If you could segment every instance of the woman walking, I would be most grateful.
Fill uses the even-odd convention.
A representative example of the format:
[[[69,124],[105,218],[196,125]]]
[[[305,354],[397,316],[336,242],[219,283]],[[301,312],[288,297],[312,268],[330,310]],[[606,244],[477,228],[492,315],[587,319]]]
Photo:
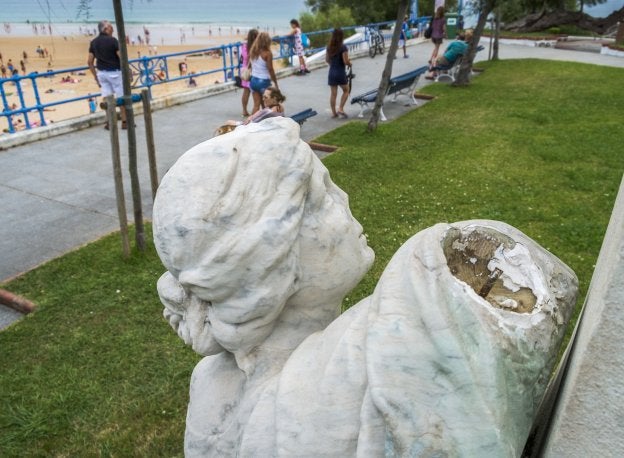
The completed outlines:
[[[434,46],[429,62],[429,64],[434,65],[436,61],[440,47],[446,34],[445,21],[445,10],[443,6],[437,8],[431,25],[432,29],[431,40],[433,42]]]
[[[258,111],[260,107],[264,107],[262,100],[262,96],[265,90],[271,85],[271,81],[273,81],[273,86],[278,89],[277,78],[273,66],[273,56],[270,48],[271,44],[271,36],[266,32],[260,32],[251,47],[249,54],[249,59],[251,67],[251,74],[250,87],[253,99],[253,107],[252,114]]]
[[[255,40],[258,35],[258,29],[250,29],[247,35],[246,41],[241,47],[242,69],[246,68],[250,65],[249,62],[249,53],[253,44]],[[242,103],[243,111],[242,116],[247,117],[250,115],[247,109],[249,99],[250,95],[250,81],[241,81],[241,83],[243,90],[241,101]]]
[[[329,43],[326,50],[326,61],[329,65],[328,84],[330,87],[330,106],[333,118],[341,117],[342,118],[347,118],[344,108],[349,95],[349,90],[346,72],[346,67],[351,65],[346,45],[344,45],[344,34],[341,28],[336,28],[333,32]],[[336,106],[338,86],[340,86],[342,93],[338,110]]]

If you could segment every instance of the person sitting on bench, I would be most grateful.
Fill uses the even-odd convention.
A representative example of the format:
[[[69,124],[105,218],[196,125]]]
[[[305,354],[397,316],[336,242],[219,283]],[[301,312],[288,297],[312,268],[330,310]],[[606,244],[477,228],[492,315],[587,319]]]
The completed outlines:
[[[456,62],[458,58],[464,56],[468,49],[468,43],[472,40],[473,32],[472,30],[467,30],[464,32],[460,32],[457,37],[457,39],[451,42],[446,49],[442,56],[438,56],[435,62],[430,66],[430,73],[424,78],[433,80],[437,76],[438,70],[451,68]]]

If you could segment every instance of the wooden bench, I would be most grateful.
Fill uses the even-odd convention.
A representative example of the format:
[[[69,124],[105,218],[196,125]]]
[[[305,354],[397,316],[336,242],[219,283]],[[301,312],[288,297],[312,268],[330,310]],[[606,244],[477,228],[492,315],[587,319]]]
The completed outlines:
[[[291,117],[293,120],[301,125],[308,119],[318,114],[317,113],[317,112],[311,108],[307,108],[309,109],[304,110],[293,115]]]
[[[435,80],[436,82],[447,81],[453,83],[455,80],[461,66],[463,60],[463,56],[459,56],[452,65],[448,66],[436,66],[431,69],[438,72]],[[483,45],[479,45],[476,51],[477,53],[485,49]]]
[[[391,78],[384,99],[389,95],[393,95],[392,102],[396,102],[399,95],[407,95],[410,99],[411,104],[417,105],[417,101],[414,96],[415,89],[421,76],[427,72],[428,68],[426,65],[413,71]],[[360,104],[360,112],[357,117],[362,118],[369,103],[374,103],[377,98],[378,93],[378,89],[374,89],[360,95],[356,96],[351,99],[351,104]],[[380,119],[384,122],[387,118],[383,114],[383,104],[380,113]]]

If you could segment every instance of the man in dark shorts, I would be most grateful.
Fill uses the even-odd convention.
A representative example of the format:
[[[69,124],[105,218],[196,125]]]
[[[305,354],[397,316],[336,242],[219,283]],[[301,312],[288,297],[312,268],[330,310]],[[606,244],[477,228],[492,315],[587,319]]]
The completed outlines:
[[[98,85],[101,89],[102,98],[112,94],[115,98],[123,95],[123,83],[120,60],[118,40],[112,36],[113,32],[113,26],[109,21],[103,20],[98,23],[98,27],[99,35],[90,42],[88,60],[88,65]],[[123,106],[120,109],[122,124],[122,129],[127,129],[126,112]],[[108,130],[108,122],[104,127]]]

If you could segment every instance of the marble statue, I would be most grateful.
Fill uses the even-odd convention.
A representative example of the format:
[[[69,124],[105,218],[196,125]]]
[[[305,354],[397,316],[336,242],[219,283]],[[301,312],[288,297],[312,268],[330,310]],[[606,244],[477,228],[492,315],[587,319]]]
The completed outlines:
[[[273,118],[212,139],[188,150],[164,176],[154,204],[154,240],[166,271],[157,284],[166,319],[186,343],[204,357],[193,370],[185,436],[185,456],[493,456],[519,456],[550,374],[577,295],[577,278],[568,267],[518,230],[502,222],[478,220],[436,225],[415,235],[400,248],[386,267],[373,294],[339,315],[341,301],[370,267],[374,257],[361,228],[349,211],[347,196],[333,183],[326,168],[299,137],[299,126],[287,118]]]

